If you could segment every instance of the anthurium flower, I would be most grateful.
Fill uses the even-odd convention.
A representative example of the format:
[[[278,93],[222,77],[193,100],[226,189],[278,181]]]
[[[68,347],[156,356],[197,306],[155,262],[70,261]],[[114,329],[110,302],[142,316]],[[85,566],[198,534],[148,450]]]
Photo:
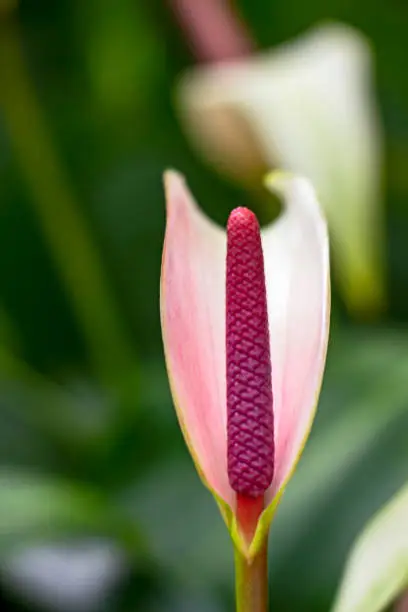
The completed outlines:
[[[315,185],[325,211],[333,238],[334,263],[339,285],[347,305],[354,314],[371,314],[381,309],[385,300],[383,265],[384,236],[380,197],[381,136],[372,90],[370,47],[360,33],[348,27],[334,24],[318,27],[294,41],[271,50],[230,61],[197,66],[183,75],[177,90],[177,104],[181,122],[196,148],[221,171],[250,187],[257,184],[266,167],[283,168],[308,177]]]
[[[272,517],[305,443],[313,420],[325,362],[329,321],[329,252],[326,226],[312,187],[306,179],[280,173],[269,176],[266,182],[269,189],[282,196],[285,210],[276,222],[260,231],[255,215],[246,208],[235,209],[230,215],[226,231],[207,218],[195,202],[182,177],[173,171],[165,175],[167,218],[161,277],[161,320],[166,361],[173,398],[182,431],[201,478],[215,497],[237,548],[249,559],[254,557],[264,543]]]

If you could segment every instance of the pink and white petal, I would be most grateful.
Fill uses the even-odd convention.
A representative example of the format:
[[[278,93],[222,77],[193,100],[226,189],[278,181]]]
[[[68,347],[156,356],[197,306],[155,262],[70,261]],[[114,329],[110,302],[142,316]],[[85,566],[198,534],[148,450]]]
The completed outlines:
[[[275,425],[275,471],[273,483],[267,494],[267,503],[270,503],[289,478],[301,453],[313,420],[324,368],[328,338],[330,303],[329,250],[327,230],[313,188],[307,180],[284,173],[274,173],[267,178],[267,187],[283,196],[285,210],[277,222],[264,230],[262,235],[265,265],[270,333]]]
[[[172,393],[178,416],[185,438],[198,469],[206,485],[231,507],[234,500],[234,494],[228,482],[226,438],[226,395],[225,332],[225,276],[226,236],[224,231],[205,216],[197,206],[182,177],[173,171],[165,174],[165,184],[167,207],[167,221],[162,265],[161,286],[161,318],[165,355]]]

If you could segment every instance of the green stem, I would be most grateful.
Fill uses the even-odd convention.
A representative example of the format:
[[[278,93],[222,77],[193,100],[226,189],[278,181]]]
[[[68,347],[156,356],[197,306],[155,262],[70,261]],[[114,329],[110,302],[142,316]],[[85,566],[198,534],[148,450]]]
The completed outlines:
[[[267,540],[258,554],[251,563],[235,548],[235,566],[236,588],[236,608],[237,612],[267,612],[268,608],[268,582],[267,559]]]
[[[47,127],[26,67],[19,30],[12,14],[0,13],[0,105],[17,161],[32,194],[32,201],[45,236],[77,318],[87,342],[92,363],[101,380],[110,386],[134,367],[134,356],[123,326],[96,248],[81,212],[81,208],[55,152]]]

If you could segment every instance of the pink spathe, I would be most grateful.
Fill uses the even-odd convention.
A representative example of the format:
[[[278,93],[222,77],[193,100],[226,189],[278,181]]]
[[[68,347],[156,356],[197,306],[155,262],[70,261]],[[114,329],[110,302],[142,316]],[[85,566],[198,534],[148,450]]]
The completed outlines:
[[[236,495],[229,482],[227,459],[227,430],[225,318],[226,298],[226,232],[211,221],[200,211],[181,176],[174,172],[167,172],[166,179],[167,223],[163,255],[161,285],[161,313],[164,347],[171,388],[182,430],[201,476],[206,484],[234,511]],[[311,427],[320,388],[327,347],[329,315],[329,252],[326,226],[312,188],[306,179],[281,174],[269,181],[271,189],[283,195],[284,211],[275,223],[263,229],[261,234],[264,258],[271,355],[275,447],[273,480],[265,495],[265,504],[269,504],[291,475]]]

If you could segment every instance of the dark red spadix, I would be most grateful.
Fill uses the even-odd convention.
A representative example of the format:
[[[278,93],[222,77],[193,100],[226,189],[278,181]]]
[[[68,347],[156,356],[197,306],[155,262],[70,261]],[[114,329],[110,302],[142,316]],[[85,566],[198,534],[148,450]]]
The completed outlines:
[[[226,348],[227,396],[228,477],[231,486],[238,494],[254,498],[262,496],[271,484],[274,470],[274,433],[272,379],[268,320],[263,255],[259,225],[254,213],[245,208],[236,208],[230,215],[227,227],[226,298]]]

